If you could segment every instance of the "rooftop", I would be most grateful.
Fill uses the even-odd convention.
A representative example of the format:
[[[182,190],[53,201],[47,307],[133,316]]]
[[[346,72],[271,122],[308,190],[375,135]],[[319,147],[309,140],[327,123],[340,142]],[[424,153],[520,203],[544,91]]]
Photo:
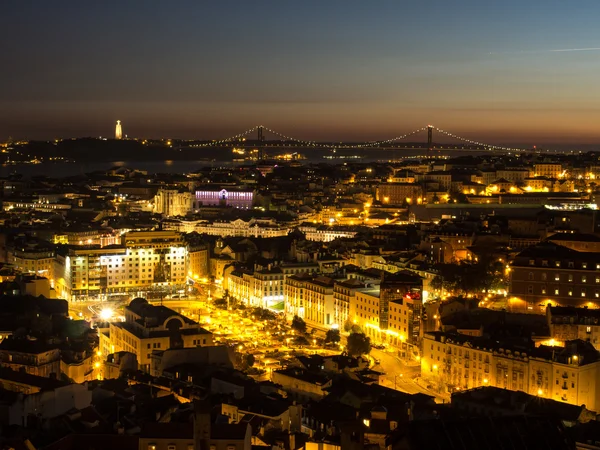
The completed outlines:
[[[15,371],[5,368],[0,368],[0,381],[7,381],[24,385],[36,387],[43,391],[48,390],[52,390],[69,385],[69,383],[45,377],[38,376],[19,371]]]

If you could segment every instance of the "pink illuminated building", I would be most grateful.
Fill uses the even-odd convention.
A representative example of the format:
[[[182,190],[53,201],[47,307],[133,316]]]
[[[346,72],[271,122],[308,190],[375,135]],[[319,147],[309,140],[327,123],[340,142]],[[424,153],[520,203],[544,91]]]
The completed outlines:
[[[231,207],[248,209],[252,207],[253,201],[253,191],[228,191],[223,189],[221,190],[197,190],[195,193],[195,207],[198,208],[202,206],[229,206]]]

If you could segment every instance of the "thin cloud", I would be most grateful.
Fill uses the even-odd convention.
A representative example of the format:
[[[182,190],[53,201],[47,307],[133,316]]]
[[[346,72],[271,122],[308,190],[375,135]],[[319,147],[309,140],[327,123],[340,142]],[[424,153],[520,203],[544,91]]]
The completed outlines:
[[[579,48],[557,49],[533,50],[510,51],[504,52],[489,52],[490,55],[506,55],[529,54],[541,54],[563,52],[579,52],[600,51],[600,47],[588,47],[586,48]]]

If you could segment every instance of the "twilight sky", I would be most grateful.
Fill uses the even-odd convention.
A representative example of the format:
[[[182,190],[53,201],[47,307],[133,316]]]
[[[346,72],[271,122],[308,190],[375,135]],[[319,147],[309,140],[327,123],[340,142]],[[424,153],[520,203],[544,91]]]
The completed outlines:
[[[120,119],[128,136],[200,138],[226,137],[259,124],[303,139],[386,139],[430,123],[460,135],[490,143],[531,144],[598,143],[600,139],[600,0],[527,0],[389,0],[301,0],[211,0],[107,0],[92,2],[57,0],[1,0],[2,31],[0,42],[0,140],[11,137],[30,138],[113,135],[115,119]]]

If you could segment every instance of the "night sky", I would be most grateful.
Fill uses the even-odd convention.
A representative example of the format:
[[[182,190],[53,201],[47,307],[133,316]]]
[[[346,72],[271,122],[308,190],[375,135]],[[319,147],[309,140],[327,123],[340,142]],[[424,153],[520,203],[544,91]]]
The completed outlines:
[[[529,145],[600,142],[600,1],[506,0],[354,1],[350,0],[192,1],[53,1],[1,0],[0,138],[46,138],[80,136],[113,136],[115,120],[123,121],[124,133],[138,137],[220,138],[262,124],[284,133],[306,139],[384,139],[430,124],[481,141]]]

